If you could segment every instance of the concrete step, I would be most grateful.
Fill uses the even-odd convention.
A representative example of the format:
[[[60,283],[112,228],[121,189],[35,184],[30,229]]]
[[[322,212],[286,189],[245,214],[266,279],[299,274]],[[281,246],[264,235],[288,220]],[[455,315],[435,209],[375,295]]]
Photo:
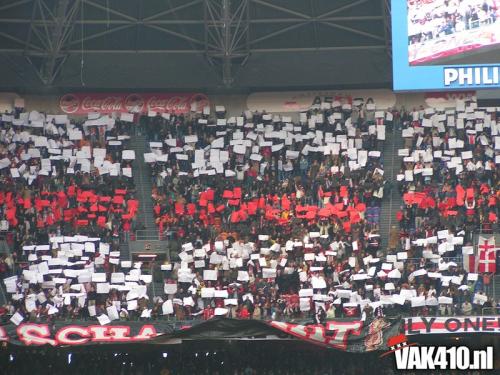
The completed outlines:
[[[157,297],[163,297],[164,293],[164,283],[154,282],[152,283],[153,289],[153,294]]]
[[[389,234],[392,226],[397,224],[395,216],[401,204],[401,199],[395,185],[396,177],[399,171],[401,160],[398,156],[398,149],[403,148],[404,143],[400,131],[395,130],[391,133],[388,133],[384,147],[382,160],[384,164],[384,171],[387,182],[388,180],[392,185],[392,189],[390,193],[385,195],[383,200],[379,225],[382,241],[382,248],[385,249],[388,244]]]
[[[500,299],[500,275],[496,275],[493,279],[493,284],[492,288],[491,293],[492,298],[496,301],[499,301]],[[492,304],[495,305],[495,303]]]
[[[0,289],[0,306],[4,306],[7,302],[6,297],[6,293],[4,285],[2,280],[1,282]]]
[[[130,250],[127,242],[120,244],[120,260],[131,260]]]
[[[140,215],[139,221],[145,226],[145,230],[155,231],[157,228],[153,214],[153,203],[151,199],[151,194],[153,185],[151,179],[151,174],[149,166],[144,161],[143,154],[149,150],[149,144],[144,135],[139,135],[134,137],[131,143],[131,147],[135,150],[136,154],[134,180],[140,204],[139,216]]]

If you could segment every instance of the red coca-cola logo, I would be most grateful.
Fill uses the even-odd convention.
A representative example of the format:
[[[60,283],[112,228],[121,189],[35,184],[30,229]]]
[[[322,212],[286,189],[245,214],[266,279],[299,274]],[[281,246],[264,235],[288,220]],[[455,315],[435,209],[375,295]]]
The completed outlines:
[[[125,99],[124,105],[126,110],[129,112],[142,112],[144,108],[144,100],[142,96],[134,93],[135,94],[128,95]]]
[[[79,99],[75,96],[72,94],[67,94],[63,96],[62,96],[60,100],[60,107],[63,112],[70,114],[72,114],[78,111],[80,104]]]
[[[102,99],[95,98],[88,96],[82,100],[82,110],[89,112],[108,112],[121,111],[122,107],[122,98],[118,96],[109,96]]]
[[[209,105],[209,101],[207,95],[196,93],[174,94],[166,94],[158,93],[146,94],[132,93],[128,94],[120,93],[105,94],[97,93],[71,93],[63,96],[60,100],[60,107],[65,113],[72,114],[85,114],[89,112],[109,113],[116,112],[123,112],[146,113],[150,111],[161,113],[174,113],[178,114],[187,113],[190,111],[200,112],[204,107]]]
[[[180,113],[184,113],[189,111],[188,104],[188,97],[184,96],[174,96],[165,98],[153,96],[147,101],[147,106],[149,111],[157,112]]]
[[[208,97],[203,94],[197,94],[190,96],[181,96],[183,95],[167,97],[158,96],[152,95],[147,101],[147,105],[148,111],[159,112],[178,113],[176,114],[187,113],[190,111],[200,111],[209,104]]]

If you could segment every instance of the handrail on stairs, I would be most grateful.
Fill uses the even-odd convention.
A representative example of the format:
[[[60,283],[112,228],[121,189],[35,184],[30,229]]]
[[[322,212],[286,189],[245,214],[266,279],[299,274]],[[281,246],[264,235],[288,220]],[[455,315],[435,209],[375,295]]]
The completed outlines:
[[[154,229],[152,230],[137,230],[134,232],[136,241],[144,241],[142,240],[151,241],[160,241],[164,239],[165,235],[161,234],[159,230],[158,229]]]
[[[492,296],[495,300],[497,296],[496,285],[497,281],[500,281],[500,275],[494,275],[493,278],[492,286],[493,294]]]

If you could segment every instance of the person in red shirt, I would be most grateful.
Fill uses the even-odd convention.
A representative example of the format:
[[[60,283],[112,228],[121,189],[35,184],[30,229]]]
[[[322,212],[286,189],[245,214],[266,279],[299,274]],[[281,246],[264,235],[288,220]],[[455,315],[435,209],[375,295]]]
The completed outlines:
[[[212,318],[214,315],[214,309],[210,306],[208,306],[204,309],[203,314],[203,318],[204,320],[208,320]]]
[[[246,306],[243,306],[240,310],[239,314],[239,318],[242,319],[249,319],[250,315],[248,310]]]

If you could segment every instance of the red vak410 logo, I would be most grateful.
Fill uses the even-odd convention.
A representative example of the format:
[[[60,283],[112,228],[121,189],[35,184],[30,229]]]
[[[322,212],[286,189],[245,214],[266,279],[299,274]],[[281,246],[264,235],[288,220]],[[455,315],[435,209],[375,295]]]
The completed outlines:
[[[395,355],[396,367],[399,370],[493,370],[494,352],[491,346],[481,350],[472,350],[465,346],[455,346],[451,347],[441,346],[420,346],[415,343],[408,343],[408,338],[403,334],[388,338],[387,345],[391,350],[381,355],[382,358],[393,353]]]

